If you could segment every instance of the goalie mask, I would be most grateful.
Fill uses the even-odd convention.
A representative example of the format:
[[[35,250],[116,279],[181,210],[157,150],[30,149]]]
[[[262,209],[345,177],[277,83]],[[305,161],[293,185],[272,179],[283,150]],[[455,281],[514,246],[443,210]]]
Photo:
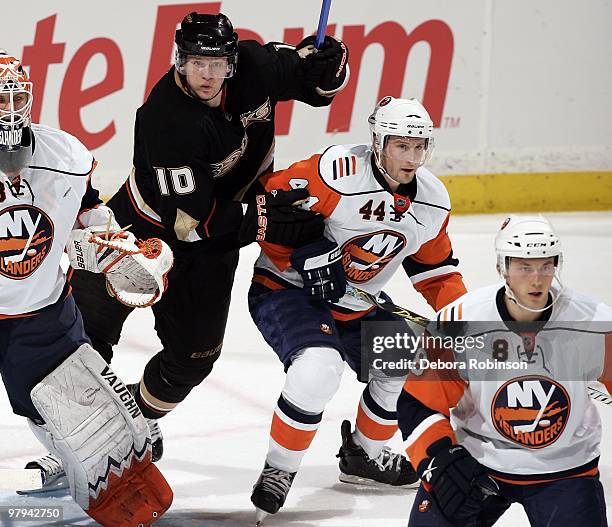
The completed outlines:
[[[19,60],[0,49],[0,171],[11,180],[18,176],[22,169],[29,165],[32,155],[32,140],[30,127],[32,102],[32,86],[27,73],[23,68]]]

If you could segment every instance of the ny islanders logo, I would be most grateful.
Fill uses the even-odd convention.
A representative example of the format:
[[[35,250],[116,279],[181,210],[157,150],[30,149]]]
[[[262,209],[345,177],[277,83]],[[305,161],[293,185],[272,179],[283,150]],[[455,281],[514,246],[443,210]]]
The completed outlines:
[[[499,388],[493,399],[491,410],[494,425],[498,432],[511,441],[527,448],[538,449],[551,445],[560,437],[569,419],[571,403],[567,392],[563,386],[550,378],[539,376],[528,376],[512,379]]]
[[[18,280],[27,278],[35,272],[49,253],[52,245],[54,229],[50,218],[39,208],[29,205],[19,205],[6,208],[0,212],[0,274],[5,277]]]
[[[365,283],[381,272],[391,260],[401,252],[406,245],[406,238],[400,233],[389,230],[383,230],[354,237],[346,242],[342,248],[342,260],[347,279],[354,283]]]

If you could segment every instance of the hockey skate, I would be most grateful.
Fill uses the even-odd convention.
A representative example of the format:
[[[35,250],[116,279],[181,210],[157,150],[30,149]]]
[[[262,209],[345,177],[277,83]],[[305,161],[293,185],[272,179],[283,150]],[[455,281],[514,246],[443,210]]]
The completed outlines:
[[[256,508],[256,527],[263,525],[263,521],[267,514],[275,514],[283,505],[296,473],[287,472],[273,467],[266,462],[264,468],[259,478],[253,488],[251,499]]]
[[[22,489],[15,491],[21,495],[48,493],[68,488],[68,482],[61,459],[50,453],[48,455],[30,462],[26,464],[25,469],[36,469],[40,470],[41,476],[41,485],[28,489]],[[150,431],[152,443],[152,461],[155,462],[161,458],[163,453],[163,436],[157,420],[151,419],[146,419]]]
[[[152,444],[152,462],[157,462],[162,458],[163,454],[163,436],[157,419],[146,419],[150,431]]]
[[[351,423],[345,419],[341,426],[342,445],[336,457],[340,458],[339,465],[340,471],[339,480],[346,483],[383,487],[389,486],[411,488],[418,487],[420,482],[418,476],[406,458],[401,454],[393,452],[386,446],[376,458],[370,458],[361,446],[357,445],[352,438]]]
[[[152,462],[157,462],[163,457],[163,435],[157,419],[150,419],[146,419],[150,431],[152,444]],[[138,400],[136,392],[138,391],[139,383],[126,385],[136,400]]]
[[[52,454],[49,454],[41,458],[27,463],[24,469],[39,469],[41,477],[41,483],[39,487],[35,487],[28,489],[22,489],[15,491],[21,495],[38,494],[52,492],[68,488],[69,484],[62,462],[58,457]]]

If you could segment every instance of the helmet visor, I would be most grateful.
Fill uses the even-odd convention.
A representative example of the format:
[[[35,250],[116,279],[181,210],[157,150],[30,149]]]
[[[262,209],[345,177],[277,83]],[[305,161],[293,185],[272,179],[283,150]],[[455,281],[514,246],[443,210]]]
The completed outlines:
[[[433,143],[431,139],[400,136],[387,136],[383,150],[383,156],[398,162],[415,164],[420,166],[426,162],[429,158],[433,147]]]
[[[187,76],[198,76],[204,78],[229,78],[233,76],[235,72],[236,60],[236,56],[223,56],[219,57],[211,56],[197,56],[180,54],[177,61],[177,71],[181,74]]]

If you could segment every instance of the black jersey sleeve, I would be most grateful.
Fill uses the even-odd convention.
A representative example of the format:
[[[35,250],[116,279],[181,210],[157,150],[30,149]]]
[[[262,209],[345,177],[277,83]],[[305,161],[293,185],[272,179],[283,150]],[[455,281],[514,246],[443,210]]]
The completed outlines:
[[[214,197],[214,181],[209,162],[208,149],[210,130],[206,130],[206,124],[201,118],[182,119],[179,126],[168,126],[164,120],[156,121],[149,115],[136,114],[134,164],[137,176],[136,181],[144,202],[158,214],[165,229],[181,241],[192,242],[224,235],[238,231],[242,218],[242,207],[240,203]]]
[[[98,205],[102,204],[103,202],[99,195],[99,191],[93,187],[91,183],[91,179],[88,179],[87,186],[81,202],[80,212],[95,208]]]
[[[270,97],[277,101],[297,100],[316,107],[325,106],[331,104],[332,98],[323,96],[317,93],[316,81],[309,77],[306,61],[299,56],[294,46],[282,43],[274,42],[262,45],[255,41],[242,41],[241,48],[243,55],[259,69],[259,77],[264,84]]]

